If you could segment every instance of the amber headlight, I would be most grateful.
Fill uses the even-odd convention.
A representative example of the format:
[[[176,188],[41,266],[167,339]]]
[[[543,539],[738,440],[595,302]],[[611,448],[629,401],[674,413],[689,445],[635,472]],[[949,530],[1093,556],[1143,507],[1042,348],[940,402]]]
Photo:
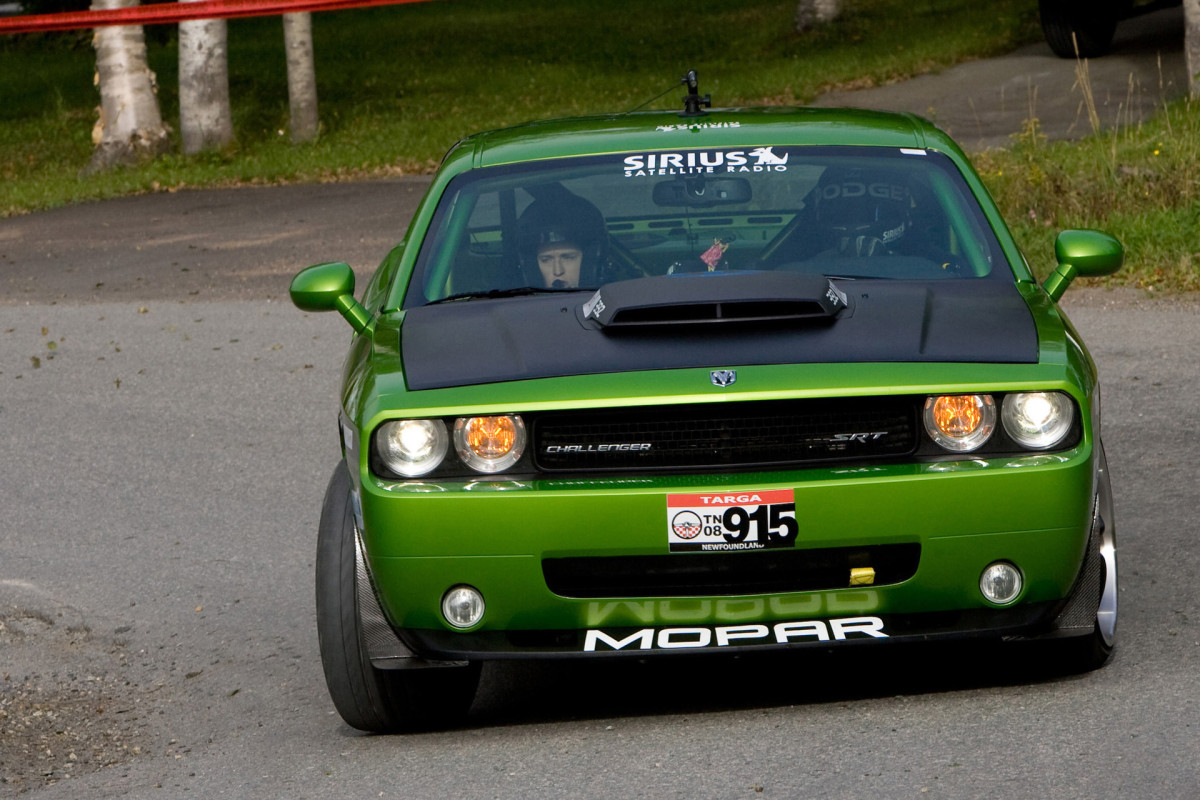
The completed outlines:
[[[1042,450],[1051,448],[1063,441],[1071,430],[1074,414],[1074,405],[1068,396],[1059,392],[1028,392],[1008,394],[1002,401],[1001,420],[1006,433],[1018,444],[1029,449]]]
[[[505,470],[517,462],[524,451],[526,440],[525,428],[521,417],[516,415],[466,417],[457,419],[454,426],[454,443],[458,455],[469,468],[484,473],[495,473]]]
[[[376,451],[383,464],[394,473],[406,477],[417,477],[431,472],[442,462],[448,449],[448,438],[444,423],[439,420],[418,419],[389,421],[380,425],[375,434]]]
[[[969,452],[977,449],[987,442],[995,427],[996,412],[993,398],[989,395],[944,395],[927,398],[923,415],[925,428],[930,437],[943,448],[957,452]]]

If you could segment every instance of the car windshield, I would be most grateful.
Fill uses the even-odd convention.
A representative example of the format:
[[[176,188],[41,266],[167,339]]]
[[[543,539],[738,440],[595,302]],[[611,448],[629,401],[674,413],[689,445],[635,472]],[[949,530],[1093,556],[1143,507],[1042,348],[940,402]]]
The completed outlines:
[[[1000,248],[977,203],[952,162],[942,154],[926,150],[871,147],[766,147],[633,153],[539,161],[467,171],[454,179],[440,200],[419,255],[405,306],[556,291],[591,291],[611,281],[685,273],[773,270],[847,278],[928,279],[976,279],[1003,274]]]

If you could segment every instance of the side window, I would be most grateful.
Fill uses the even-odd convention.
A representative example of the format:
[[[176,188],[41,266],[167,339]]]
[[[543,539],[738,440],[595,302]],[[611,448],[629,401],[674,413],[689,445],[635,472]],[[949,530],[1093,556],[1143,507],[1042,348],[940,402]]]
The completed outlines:
[[[994,239],[973,198],[964,197],[956,182],[949,179],[946,173],[938,171],[931,173],[929,183],[931,200],[936,198],[934,203],[945,220],[946,249],[953,255],[959,264],[963,277],[983,277],[992,273]]]
[[[956,241],[952,237],[947,218],[942,205],[930,190],[927,181],[922,178],[912,180],[909,186],[911,201],[911,230],[906,247],[914,254],[935,260],[939,260],[959,254]]]
[[[449,278],[447,295],[508,289],[521,286],[525,283],[519,269],[516,244],[516,221],[520,208],[528,204],[529,198],[522,189],[482,193],[477,197],[460,240],[455,245],[455,253]]]

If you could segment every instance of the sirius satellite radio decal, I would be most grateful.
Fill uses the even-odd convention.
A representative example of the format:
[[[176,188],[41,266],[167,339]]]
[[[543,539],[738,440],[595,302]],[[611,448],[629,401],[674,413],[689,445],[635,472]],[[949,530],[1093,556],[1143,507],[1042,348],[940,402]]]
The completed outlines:
[[[631,155],[624,158],[624,176],[628,178],[685,175],[718,175],[773,172],[786,172],[790,153],[777,154],[771,146],[750,149],[648,153]]]

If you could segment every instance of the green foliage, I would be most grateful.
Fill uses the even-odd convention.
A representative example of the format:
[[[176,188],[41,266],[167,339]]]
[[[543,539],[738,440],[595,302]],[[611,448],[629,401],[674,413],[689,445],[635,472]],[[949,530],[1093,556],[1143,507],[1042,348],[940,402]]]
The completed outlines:
[[[1200,122],[1200,104],[1186,98],[1168,106],[1151,122],[1098,133],[1078,142],[1047,143],[1036,132],[1036,121],[1006,149],[990,151],[973,159],[1036,273],[1042,279],[1054,268],[1053,241],[1057,231],[1068,228],[1098,228],[1120,237],[1126,249],[1126,267],[1114,276],[1101,280],[1102,285],[1127,285],[1151,290],[1200,291]]]
[[[0,38],[0,178],[0,214],[11,214],[80,200],[175,187],[320,180],[432,170],[450,144],[470,132],[539,118],[628,110],[664,93],[652,107],[674,108],[680,100],[679,75],[693,67],[718,105],[804,103],[829,87],[881,83],[1007,49],[1038,36],[1032,0],[858,0],[833,26],[802,37],[791,31],[796,0],[696,0],[685,7],[675,0],[503,0],[444,0],[437,2],[323,13],[313,18],[322,136],[312,145],[292,146],[287,139],[287,89],[281,25],[278,17],[229,21],[229,62],[236,144],[220,157],[170,158],[142,167],[79,178],[90,155],[90,134],[100,96],[93,85],[94,59],[87,33]],[[173,125],[178,118],[177,39],[170,25],[145,29],[164,120]]]
[[[450,144],[470,132],[534,119],[632,109],[661,94],[649,107],[675,108],[683,91],[675,82],[686,69],[695,68],[717,105],[804,104],[831,87],[869,87],[1003,51],[1039,37],[1033,0],[855,0],[836,23],[801,36],[791,30],[796,0],[695,0],[685,8],[675,0],[444,0],[428,3],[316,14],[314,29],[322,133],[318,142],[295,147],[287,139],[287,89],[281,25],[277,17],[229,22],[229,61],[236,143],[224,153],[190,157],[174,155],[142,167],[79,177],[92,152],[91,132],[98,100],[90,31],[0,38],[0,216],[123,194],[190,187],[348,179],[432,170]],[[1185,101],[1169,107],[1156,120],[1071,143],[1047,143],[1033,118],[1008,148],[980,154],[975,160],[1038,275],[1044,277],[1053,267],[1053,237],[1063,227],[1096,227],[1119,235],[1127,249],[1127,268],[1103,282],[1155,289],[1200,290],[1200,107]],[[172,25],[146,28],[150,62],[157,75],[160,106],[169,125],[178,119],[177,35]],[[68,9],[75,0],[39,0],[38,10]]]

